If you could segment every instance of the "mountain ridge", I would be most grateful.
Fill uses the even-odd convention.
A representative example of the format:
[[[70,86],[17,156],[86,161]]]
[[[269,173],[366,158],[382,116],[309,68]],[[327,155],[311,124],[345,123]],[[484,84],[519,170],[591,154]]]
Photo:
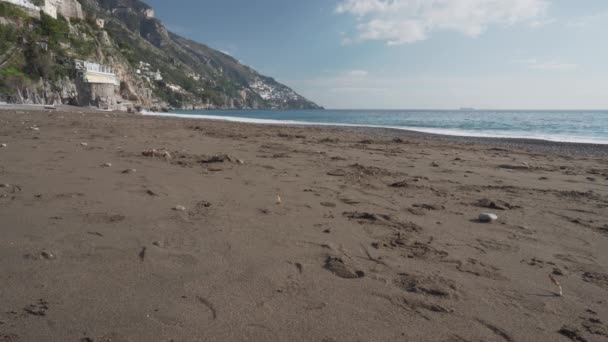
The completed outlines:
[[[323,109],[287,86],[242,64],[235,58],[206,45],[170,32],[160,20],[156,18],[153,8],[141,0],[78,0],[87,18],[49,18],[41,12],[40,19],[32,19],[21,25],[36,29],[47,22],[63,28],[55,40],[49,35],[29,36],[26,32],[27,39],[36,43],[49,41],[50,52],[55,60],[77,59],[91,61],[111,67],[120,81],[120,87],[115,92],[115,97],[110,96],[109,91],[80,91],[77,77],[70,70],[59,82],[43,75],[36,79],[32,79],[27,89],[17,89],[17,99],[23,102],[56,102],[112,108],[139,107],[165,111],[171,108],[192,109]],[[89,93],[83,101],[81,96],[71,97],[59,87],[70,80],[74,80],[75,93]],[[15,43],[16,48],[22,50],[23,59],[32,54],[31,47],[25,47]],[[27,63],[19,63],[18,58],[14,68],[26,75]],[[51,65],[50,70],[59,70],[57,65]],[[55,74],[66,74],[62,71]],[[3,82],[0,78],[0,89]]]

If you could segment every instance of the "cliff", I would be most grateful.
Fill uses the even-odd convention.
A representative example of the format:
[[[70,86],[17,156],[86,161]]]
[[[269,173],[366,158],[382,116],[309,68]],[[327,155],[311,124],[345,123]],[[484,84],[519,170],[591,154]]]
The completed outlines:
[[[41,12],[39,19],[19,12],[18,7],[0,2],[0,40],[5,37],[5,43],[0,42],[0,92],[12,101],[39,103],[59,102],[86,106],[91,105],[124,110],[141,107],[160,110],[166,108],[199,109],[203,108],[268,109],[319,109],[320,107],[274,79],[260,74],[251,68],[240,63],[236,59],[221,52],[168,31],[161,21],[155,18],[153,9],[140,0],[82,0],[76,5],[70,5],[71,0],[62,2],[56,20]],[[74,69],[73,60],[91,61],[111,68],[119,82],[112,93],[107,86],[95,87],[81,83],[82,74]]]

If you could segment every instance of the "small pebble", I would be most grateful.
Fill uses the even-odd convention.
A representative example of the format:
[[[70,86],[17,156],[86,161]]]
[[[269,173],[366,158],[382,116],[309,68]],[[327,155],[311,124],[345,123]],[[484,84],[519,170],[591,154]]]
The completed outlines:
[[[181,205],[178,205],[174,207],[173,210],[178,211],[186,211],[186,208],[185,207]]]
[[[112,164],[110,163],[106,163],[102,164],[102,167],[107,168],[113,167],[112,166]]]
[[[479,221],[482,222],[486,223],[493,222],[497,220],[498,220],[498,216],[496,214],[490,213],[483,213],[479,215]]]
[[[40,256],[43,258],[47,260],[55,259],[55,255],[53,253],[44,251],[46,252],[41,252]]]
[[[137,172],[137,170],[135,169],[127,169],[121,172],[124,174],[128,174]]]
[[[88,143],[84,142],[83,142],[79,144],[82,146],[85,147],[89,146],[88,145]]]
[[[29,128],[34,131],[38,131],[41,129],[38,127],[33,126]]]
[[[8,188],[11,186],[8,184],[0,184],[0,188]]]
[[[0,143],[0,148],[6,148],[8,145],[6,143],[2,143],[1,145]]]

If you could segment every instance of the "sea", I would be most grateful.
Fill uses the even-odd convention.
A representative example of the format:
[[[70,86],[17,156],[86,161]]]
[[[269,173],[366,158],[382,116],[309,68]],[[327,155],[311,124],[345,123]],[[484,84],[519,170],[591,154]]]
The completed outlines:
[[[468,110],[230,110],[172,111],[172,113],[146,113],[150,115],[163,115],[278,125],[320,125],[391,128],[438,134],[460,136],[537,139],[550,141],[603,144],[608,144],[608,110]]]

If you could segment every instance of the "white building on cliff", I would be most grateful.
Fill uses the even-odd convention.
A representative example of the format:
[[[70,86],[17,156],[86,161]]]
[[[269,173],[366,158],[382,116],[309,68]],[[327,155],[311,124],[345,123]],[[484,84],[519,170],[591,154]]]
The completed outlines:
[[[85,83],[94,84],[106,84],[115,86],[119,86],[120,82],[117,76],[112,68],[108,66],[92,62],[79,60],[74,60],[75,68],[81,75],[82,79]]]

